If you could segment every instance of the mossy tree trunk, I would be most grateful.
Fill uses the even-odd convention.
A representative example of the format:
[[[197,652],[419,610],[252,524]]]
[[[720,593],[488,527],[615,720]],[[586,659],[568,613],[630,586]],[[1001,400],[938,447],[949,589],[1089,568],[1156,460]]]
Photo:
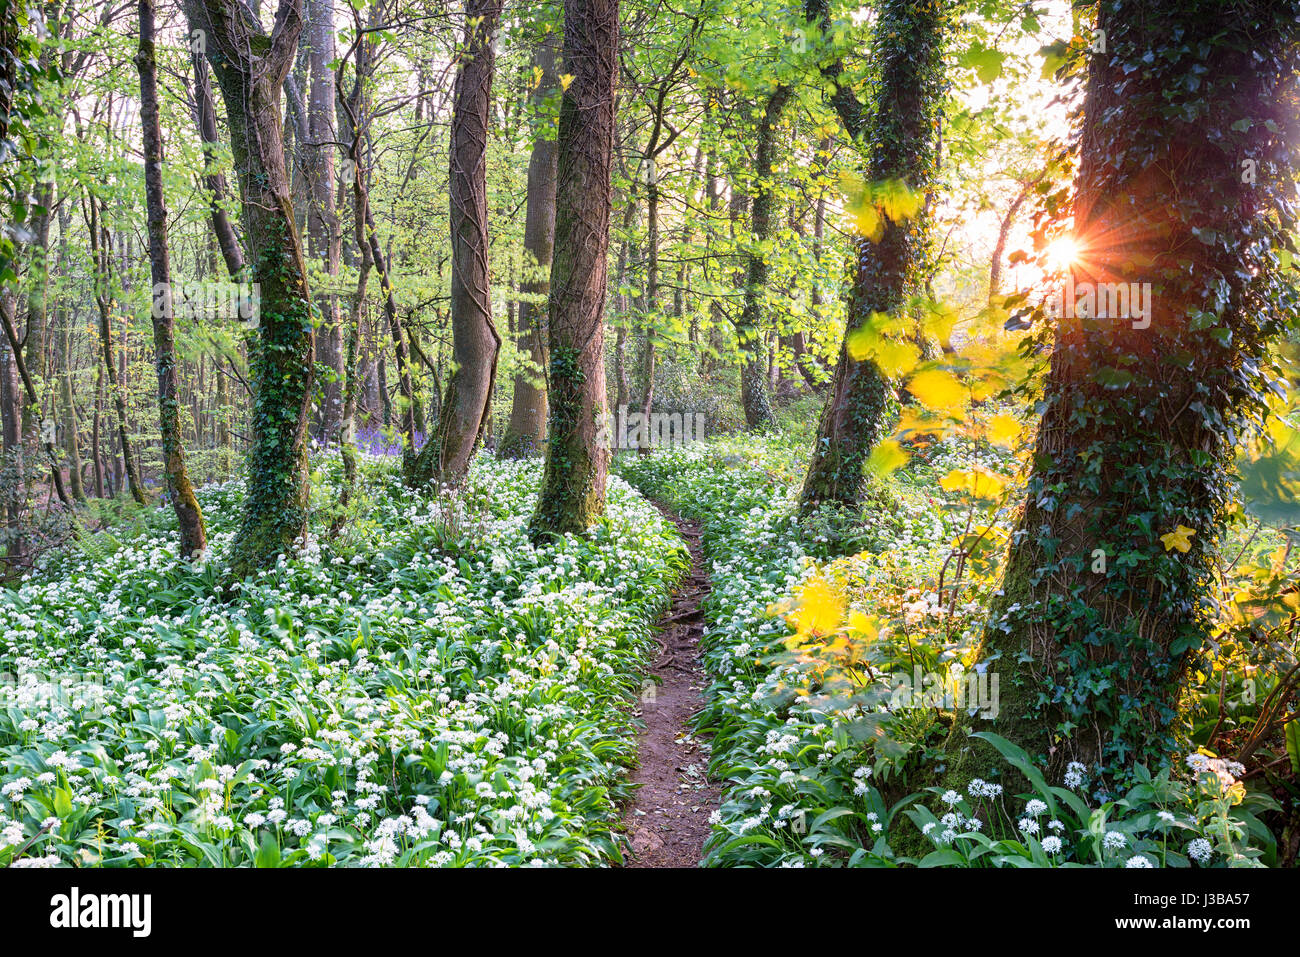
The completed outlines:
[[[486,159],[491,90],[495,61],[494,42],[503,0],[470,0],[466,7],[465,41],[456,77],[450,147],[451,309],[453,367],[436,429],[416,459],[410,476],[418,485],[434,481],[448,486],[462,483],[488,422],[492,389],[501,339],[492,319],[486,185]]]
[[[251,355],[253,378],[252,440],[244,515],[231,558],[232,573],[238,577],[270,564],[306,533],[308,502],[306,433],[314,378],[313,308],[300,236],[295,223],[283,143],[281,89],[292,63],[303,24],[301,0],[280,0],[269,38],[236,0],[185,0],[184,7],[191,31],[204,31],[206,53],[225,101],[235,168],[238,176],[251,276],[259,291],[258,336]]]
[[[167,242],[167,216],[162,178],[162,144],[158,105],[154,0],[138,0],[139,42],[135,61],[140,79],[148,243],[154,293],[152,314],[164,472],[172,505],[177,517],[182,557],[190,558],[206,548],[206,531],[203,516],[188,475],[181,433],[177,362],[170,288],[171,284],[169,252]]]
[[[894,387],[871,358],[855,358],[848,345],[875,313],[897,314],[917,289],[929,252],[927,216],[923,214],[900,220],[884,218],[880,237],[854,236],[855,259],[844,340],[801,494],[801,507],[805,512],[824,503],[853,508],[859,504],[866,484],[866,467],[871,450],[885,432],[896,396]],[[928,192],[934,179],[941,102],[944,94],[944,49],[956,5],[952,0],[886,0],[879,5],[873,44],[873,77],[878,94],[871,113],[864,116],[846,103],[846,88],[836,87],[835,105],[851,135],[859,133],[869,155],[864,177],[869,185],[899,180],[914,192]],[[825,4],[808,4],[809,19],[828,23]]]
[[[604,511],[609,452],[607,425],[603,314],[605,305],[611,200],[610,176],[614,131],[614,100],[617,81],[619,36],[618,0],[566,0],[563,55],[563,70],[574,77],[562,96],[558,145],[555,246],[549,307],[550,409],[546,463],[538,505],[531,526],[534,537],[585,532]]]
[[[1278,277],[1275,250],[1293,224],[1289,210],[1296,158],[1294,81],[1300,40],[1296,3],[1263,1],[1228,6],[1209,0],[1170,4],[1109,0],[1098,7],[1107,50],[1090,56],[1074,209],[1075,237],[1082,251],[1072,271],[1076,291],[1085,283],[1150,283],[1149,313],[1114,306],[1057,320],[1027,498],[981,653],[1000,674],[1001,706],[990,728],[1046,761],[1056,775],[1069,760],[1086,763],[1109,783],[1122,783],[1133,761],[1160,766],[1176,748],[1180,688],[1189,660],[1204,644],[1210,631],[1211,565],[1233,487],[1232,468],[1236,441],[1262,412],[1268,377],[1265,349],[1296,297]],[[955,767],[969,766],[973,751],[960,726],[951,738]]]

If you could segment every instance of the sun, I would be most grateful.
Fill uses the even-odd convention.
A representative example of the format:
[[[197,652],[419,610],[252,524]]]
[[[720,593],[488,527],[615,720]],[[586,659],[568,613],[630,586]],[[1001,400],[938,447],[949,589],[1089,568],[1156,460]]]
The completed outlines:
[[[1081,246],[1071,236],[1062,236],[1051,242],[1045,249],[1045,259],[1048,269],[1053,272],[1061,272],[1066,270],[1080,259]]]

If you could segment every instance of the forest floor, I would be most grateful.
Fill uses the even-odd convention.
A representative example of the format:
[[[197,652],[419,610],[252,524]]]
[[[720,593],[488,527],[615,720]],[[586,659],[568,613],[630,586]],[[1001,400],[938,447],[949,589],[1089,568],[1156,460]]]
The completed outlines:
[[[636,788],[634,798],[623,819],[634,854],[626,866],[640,868],[692,867],[699,863],[711,829],[709,818],[720,802],[720,787],[708,778],[709,744],[691,731],[690,720],[703,707],[703,692],[708,680],[698,656],[705,622],[700,604],[709,589],[698,524],[682,519],[660,505],[660,510],[675,523],[690,552],[691,565],[674,594],[672,604],[660,622],[658,640],[662,651],[643,682],[638,714],[645,726],[639,738],[639,760],[631,779]]]

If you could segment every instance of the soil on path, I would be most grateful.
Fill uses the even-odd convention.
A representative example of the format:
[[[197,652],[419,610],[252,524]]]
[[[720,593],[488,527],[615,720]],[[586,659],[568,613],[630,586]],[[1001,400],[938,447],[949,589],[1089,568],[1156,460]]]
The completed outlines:
[[[637,789],[623,819],[633,849],[625,866],[644,868],[690,867],[699,864],[710,829],[708,818],[720,803],[720,788],[708,778],[709,744],[690,731],[690,719],[702,707],[707,678],[698,658],[705,621],[699,604],[710,589],[700,546],[699,525],[678,517],[660,506],[660,510],[676,524],[690,551],[691,565],[674,595],[673,604],[661,620],[658,637],[662,652],[643,682],[638,714],[645,726],[639,740],[639,764],[630,777]]]

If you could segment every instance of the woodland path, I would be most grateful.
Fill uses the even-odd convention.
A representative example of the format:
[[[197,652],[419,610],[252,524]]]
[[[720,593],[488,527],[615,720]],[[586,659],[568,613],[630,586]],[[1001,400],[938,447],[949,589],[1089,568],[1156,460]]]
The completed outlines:
[[[660,621],[656,638],[662,651],[643,682],[638,714],[645,726],[639,738],[639,764],[630,777],[637,789],[623,819],[633,849],[626,866],[637,868],[695,867],[699,863],[710,831],[709,816],[720,804],[720,787],[708,778],[709,745],[690,730],[689,721],[702,706],[707,677],[698,657],[705,621],[699,604],[709,591],[698,524],[681,518],[658,506],[676,525],[690,552],[690,566],[675,592],[671,606]]]

